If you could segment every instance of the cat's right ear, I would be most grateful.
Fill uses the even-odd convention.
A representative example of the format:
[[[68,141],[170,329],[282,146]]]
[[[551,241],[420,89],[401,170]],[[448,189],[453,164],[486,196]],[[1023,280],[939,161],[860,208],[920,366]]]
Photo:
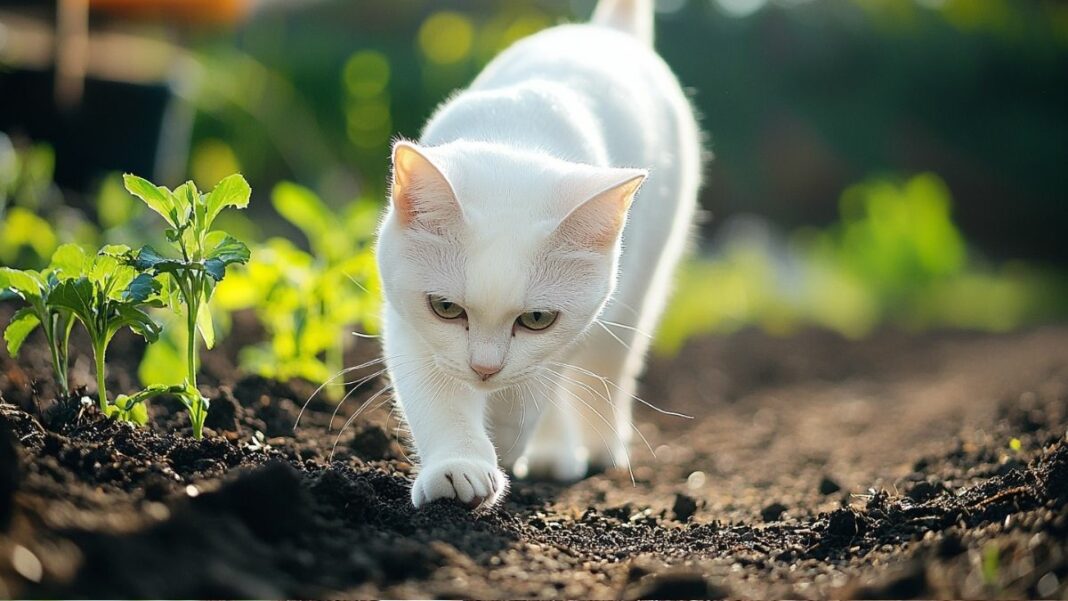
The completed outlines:
[[[445,226],[448,222],[462,218],[462,211],[451,185],[443,174],[417,145],[405,141],[397,141],[393,147],[392,160],[393,170],[391,196],[393,207],[399,222],[403,227],[423,226],[429,229],[435,229]]]

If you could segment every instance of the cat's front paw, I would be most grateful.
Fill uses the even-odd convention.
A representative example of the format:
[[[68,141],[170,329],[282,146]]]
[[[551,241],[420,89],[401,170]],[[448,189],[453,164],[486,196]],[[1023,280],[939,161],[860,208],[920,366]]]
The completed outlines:
[[[503,495],[507,487],[508,481],[506,475],[494,464],[478,460],[460,459],[451,459],[423,466],[412,487],[411,496],[413,505],[418,508],[434,500],[445,498],[455,498],[471,509],[493,506]]]

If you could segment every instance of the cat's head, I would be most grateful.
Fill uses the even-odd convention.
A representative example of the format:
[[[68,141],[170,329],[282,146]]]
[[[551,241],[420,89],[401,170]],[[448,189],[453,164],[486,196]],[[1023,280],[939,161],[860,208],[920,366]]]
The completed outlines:
[[[379,231],[378,259],[385,293],[391,307],[426,342],[440,370],[485,391],[520,382],[578,340],[591,325],[614,290],[623,227],[630,204],[647,173],[637,169],[610,169],[577,164],[482,143],[460,142],[424,148],[405,141],[394,145],[391,208]]]

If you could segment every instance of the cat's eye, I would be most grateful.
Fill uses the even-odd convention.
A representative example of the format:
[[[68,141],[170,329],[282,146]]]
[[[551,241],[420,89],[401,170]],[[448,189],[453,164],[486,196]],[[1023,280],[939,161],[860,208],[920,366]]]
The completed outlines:
[[[465,310],[459,305],[440,296],[434,295],[428,295],[429,304],[433,312],[439,317],[449,320],[460,318],[465,315]]]
[[[544,330],[550,326],[556,321],[558,315],[557,311],[536,310],[523,313],[517,319],[517,323],[521,326],[529,330],[536,331]]]

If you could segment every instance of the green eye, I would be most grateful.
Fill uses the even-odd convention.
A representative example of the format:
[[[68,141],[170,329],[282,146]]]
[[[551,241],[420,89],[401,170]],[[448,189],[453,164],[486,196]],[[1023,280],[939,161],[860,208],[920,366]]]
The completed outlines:
[[[440,296],[433,295],[429,295],[428,298],[430,306],[434,313],[441,318],[450,320],[459,318],[465,315],[465,311],[461,306],[446,299]]]
[[[557,318],[558,312],[554,311],[536,310],[524,313],[520,315],[517,321],[521,326],[529,330],[536,331],[544,330],[553,324]]]

